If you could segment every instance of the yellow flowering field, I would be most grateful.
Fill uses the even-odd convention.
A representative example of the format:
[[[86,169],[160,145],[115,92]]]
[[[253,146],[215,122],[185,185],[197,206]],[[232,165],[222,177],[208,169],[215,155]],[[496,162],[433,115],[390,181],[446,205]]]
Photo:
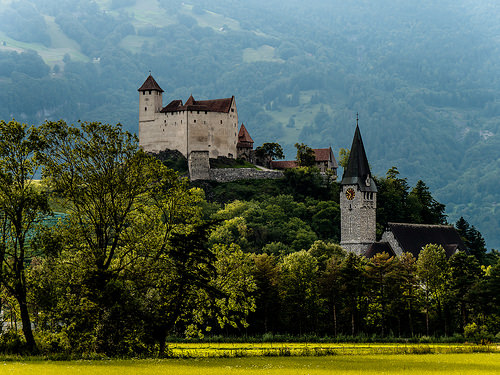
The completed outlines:
[[[413,374],[417,375],[436,374],[466,374],[495,375],[500,373],[500,353],[467,353],[463,354],[424,354],[390,355],[386,354],[358,355],[338,355],[318,357],[262,357],[177,359],[153,360],[116,360],[56,362],[47,361],[7,362],[0,362],[0,374],[17,375],[71,375],[75,374],[88,375],[172,375],[259,374],[270,374],[297,375],[314,374],[344,375],[361,374],[365,375],[378,374]]]

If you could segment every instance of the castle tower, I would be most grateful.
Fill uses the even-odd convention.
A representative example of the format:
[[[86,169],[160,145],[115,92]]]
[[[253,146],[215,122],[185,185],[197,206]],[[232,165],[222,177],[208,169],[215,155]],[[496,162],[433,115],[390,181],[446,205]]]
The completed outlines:
[[[364,253],[368,248],[376,239],[376,202],[377,188],[371,174],[358,124],[357,125],[351,148],[347,166],[344,171],[341,183],[340,199],[341,219],[341,246],[348,251],[353,252],[359,255]]]
[[[142,86],[138,89],[140,97],[139,100],[139,139],[145,139],[144,134],[153,124],[157,115],[161,110],[163,106],[162,103],[162,95],[163,91],[158,84],[150,74],[145,81]],[[142,146],[141,141],[140,144]]]

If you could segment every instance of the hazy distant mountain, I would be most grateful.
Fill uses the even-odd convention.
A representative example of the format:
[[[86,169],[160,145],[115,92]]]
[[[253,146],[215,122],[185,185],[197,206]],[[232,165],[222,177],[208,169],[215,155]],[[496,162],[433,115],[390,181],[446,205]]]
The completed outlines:
[[[236,96],[240,122],[244,122],[257,144],[268,141],[280,141],[290,159],[294,157],[293,143],[300,141],[315,147],[350,147],[357,112],[369,158],[375,172],[382,176],[393,165],[413,184],[420,178],[429,185],[437,199],[446,204],[451,222],[462,215],[485,235],[489,247],[500,247],[500,216],[495,214],[500,208],[500,49],[500,6],[496,1],[364,0],[321,0],[276,2],[259,0],[202,0],[184,3],[168,0],[24,0],[18,1],[0,0],[0,118],[39,123],[45,119],[92,120],[123,124],[132,131],[137,131],[138,106],[137,89],[151,71],[164,90],[164,104],[173,99],[187,99],[190,94],[199,99]]]

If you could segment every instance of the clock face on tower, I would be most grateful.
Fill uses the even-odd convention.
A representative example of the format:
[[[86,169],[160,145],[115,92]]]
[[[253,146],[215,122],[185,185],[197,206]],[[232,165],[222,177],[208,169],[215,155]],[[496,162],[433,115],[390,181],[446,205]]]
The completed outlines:
[[[355,196],[355,192],[353,188],[348,188],[346,191],[346,198],[349,200],[353,200]]]

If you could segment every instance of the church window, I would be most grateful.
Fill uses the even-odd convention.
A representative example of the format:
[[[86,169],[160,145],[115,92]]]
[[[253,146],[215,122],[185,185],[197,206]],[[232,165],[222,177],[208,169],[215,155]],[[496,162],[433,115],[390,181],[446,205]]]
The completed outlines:
[[[234,108],[231,108],[231,112],[234,112]]]
[[[147,107],[146,106],[144,110],[147,111]]]
[[[151,90],[149,90],[149,95],[151,95]]]
[[[222,120],[220,120],[220,124],[222,124]]]
[[[206,114],[209,112],[205,111],[205,115]]]
[[[196,121],[198,120],[194,119],[194,123],[198,122]]]
[[[143,91],[143,95],[145,95],[145,91]]]
[[[200,114],[200,111],[197,111],[197,114]]]

